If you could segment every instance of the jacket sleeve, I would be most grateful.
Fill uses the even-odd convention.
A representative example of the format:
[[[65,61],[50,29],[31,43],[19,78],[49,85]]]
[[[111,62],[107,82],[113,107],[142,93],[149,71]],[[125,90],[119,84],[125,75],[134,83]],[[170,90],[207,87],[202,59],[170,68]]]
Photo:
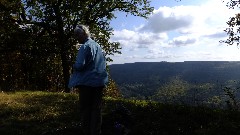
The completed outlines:
[[[84,45],[82,45],[79,50],[77,56],[75,64],[73,65],[73,69],[76,71],[82,71],[86,65],[87,62],[88,64],[89,49],[90,48]]]

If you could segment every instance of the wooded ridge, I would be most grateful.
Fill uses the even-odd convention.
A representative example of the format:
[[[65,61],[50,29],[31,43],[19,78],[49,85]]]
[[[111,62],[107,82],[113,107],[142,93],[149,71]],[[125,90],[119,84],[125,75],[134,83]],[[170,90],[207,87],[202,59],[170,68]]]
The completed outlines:
[[[232,62],[228,61],[188,61],[184,62],[142,62],[110,65],[110,72],[113,79],[122,93],[124,97],[128,98],[145,99],[152,99],[163,100],[168,101],[171,96],[175,100],[184,100],[184,102],[191,102],[186,100],[190,100],[192,102],[196,100],[201,100],[201,102],[207,102],[213,98],[220,98],[225,100],[226,96],[225,89],[228,88],[238,97],[239,97],[238,87],[240,86],[240,72],[239,68],[240,66],[240,62],[236,61]]]

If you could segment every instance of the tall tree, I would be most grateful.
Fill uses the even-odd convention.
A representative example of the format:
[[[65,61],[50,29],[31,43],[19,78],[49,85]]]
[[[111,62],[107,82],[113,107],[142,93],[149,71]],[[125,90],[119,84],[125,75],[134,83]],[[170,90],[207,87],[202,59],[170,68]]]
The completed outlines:
[[[1,62],[0,69],[0,88],[7,90],[11,90],[12,89],[14,84],[23,84],[21,79],[16,79],[17,77],[22,78],[22,72],[19,70],[17,70],[20,64],[20,62],[19,62],[21,58],[19,49],[22,48],[26,42],[25,43],[25,38],[29,36],[27,32],[23,31],[16,22],[16,15],[20,7],[19,0],[13,0],[9,1],[5,0],[1,0],[0,3],[0,55],[0,64]]]
[[[31,40],[28,40],[28,44],[31,49],[35,48],[36,52],[39,52],[39,55],[47,53],[53,53],[60,56],[65,89],[66,92],[70,92],[67,86],[69,80],[70,72],[69,73],[73,60],[74,62],[74,55],[76,50],[74,47],[75,41],[72,36],[73,35],[73,31],[77,24],[79,23],[88,25],[92,34],[97,42],[99,42],[105,52],[106,56],[108,55],[112,55],[116,53],[120,53],[120,44],[117,42],[110,42],[109,40],[111,35],[113,35],[113,29],[110,25],[110,21],[115,18],[114,14],[116,11],[125,12],[132,15],[146,18],[152,13],[153,9],[150,5],[150,0],[83,0],[79,1],[75,0],[18,0],[17,5],[18,5],[14,12],[9,12],[8,16],[14,16],[14,19],[10,19],[16,24],[26,31],[30,32],[31,36]],[[1,1],[0,3],[1,9],[7,10],[7,2]],[[108,62],[112,59],[107,58]],[[42,50],[46,53],[41,53]]]

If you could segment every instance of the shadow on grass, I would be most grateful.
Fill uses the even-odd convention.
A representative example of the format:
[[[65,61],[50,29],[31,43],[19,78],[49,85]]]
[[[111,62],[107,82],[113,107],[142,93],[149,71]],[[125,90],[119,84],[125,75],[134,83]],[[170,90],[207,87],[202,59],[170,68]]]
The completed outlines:
[[[116,126],[118,128],[124,126],[130,131],[129,135],[177,135],[231,135],[240,135],[240,112],[233,112],[225,110],[220,110],[201,107],[190,107],[178,105],[167,105],[158,103],[134,100],[118,100],[105,98],[104,102],[103,117],[103,123],[102,127],[103,135],[111,135],[116,134]],[[22,93],[2,94],[0,97],[5,100],[0,102],[0,135],[81,135],[82,133],[80,121],[80,117],[78,107],[78,96],[75,94],[57,93],[37,92],[20,92]],[[129,113],[126,109],[130,111],[130,116]]]

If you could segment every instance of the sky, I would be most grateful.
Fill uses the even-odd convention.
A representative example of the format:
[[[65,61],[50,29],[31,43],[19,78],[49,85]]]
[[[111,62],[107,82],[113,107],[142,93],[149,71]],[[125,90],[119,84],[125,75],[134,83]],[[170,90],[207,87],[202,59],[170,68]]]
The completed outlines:
[[[129,15],[126,17],[126,13],[116,12],[116,17],[118,17],[110,22],[114,30],[114,34],[110,39],[111,41],[120,42],[122,48],[121,50],[122,54],[116,54],[110,57],[114,60],[110,64],[119,64],[139,62],[159,62],[163,61],[172,62],[195,61],[240,61],[240,47],[236,46],[237,45],[229,46],[225,43],[221,43],[218,41],[227,39],[227,35],[223,30],[228,27],[226,23],[229,19],[229,17],[233,17],[237,13],[237,9],[229,9],[226,7],[226,3],[222,3],[221,0],[181,0],[179,3],[174,0],[152,0],[151,4],[154,8],[153,13],[146,19]]]

